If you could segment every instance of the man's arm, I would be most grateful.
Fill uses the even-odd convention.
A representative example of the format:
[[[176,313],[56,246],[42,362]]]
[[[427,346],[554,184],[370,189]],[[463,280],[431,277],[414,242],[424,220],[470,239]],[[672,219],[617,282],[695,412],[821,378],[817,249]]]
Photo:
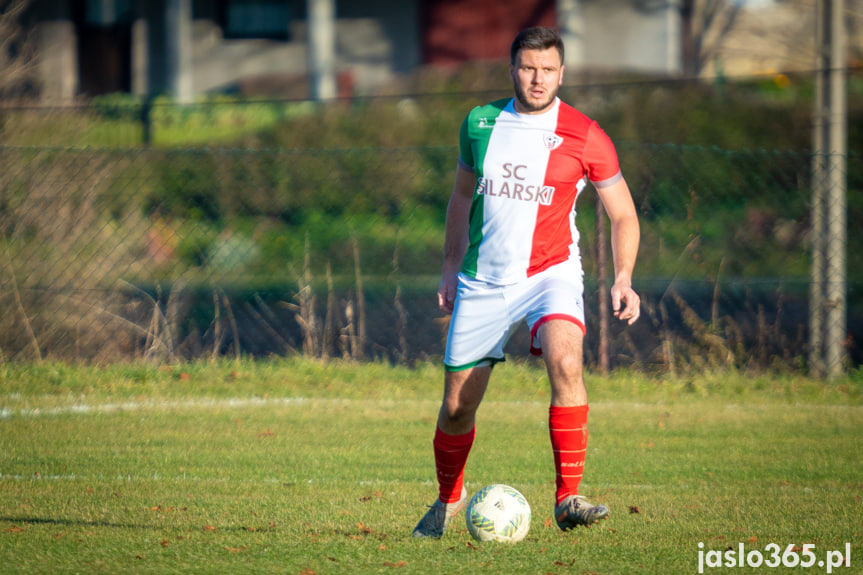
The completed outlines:
[[[439,308],[446,313],[452,313],[458,281],[458,274],[461,267],[468,243],[469,214],[476,182],[474,173],[459,164],[452,194],[448,206],[446,219],[444,253],[442,276],[438,292],[438,300]]]
[[[640,239],[640,227],[635,207],[626,181],[621,178],[611,184],[597,187],[597,191],[611,223],[611,239],[615,274],[614,283],[611,289],[612,303],[615,317],[622,320],[627,320],[629,325],[633,324],[640,316],[640,297],[632,288],[632,276],[637,256]]]

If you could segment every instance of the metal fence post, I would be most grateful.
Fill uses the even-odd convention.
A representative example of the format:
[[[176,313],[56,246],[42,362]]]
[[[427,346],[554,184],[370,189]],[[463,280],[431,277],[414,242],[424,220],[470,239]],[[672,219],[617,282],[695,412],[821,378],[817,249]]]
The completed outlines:
[[[151,115],[152,107],[152,97],[148,95],[143,100],[141,108],[141,114],[140,118],[142,126],[142,144],[147,148],[152,142],[152,119]]]
[[[816,6],[816,91],[814,115],[812,177],[812,253],[810,299],[809,352],[810,369],[814,375],[839,376],[844,370],[847,321],[846,221],[847,137],[847,113],[844,26],[844,0],[819,0]]]
[[[831,18],[830,71],[830,130],[828,172],[829,200],[827,214],[828,239],[827,244],[827,322],[825,362],[828,375],[835,378],[844,372],[845,356],[847,297],[846,242],[847,232],[846,228],[847,146],[847,125],[846,66],[844,32],[845,0],[832,0]]]
[[[823,358],[823,315],[825,237],[824,226],[826,167],[824,150],[829,137],[829,123],[826,118],[829,84],[823,77],[829,65],[829,55],[825,49],[829,44],[829,29],[825,25],[828,0],[819,0],[816,4],[816,55],[815,90],[813,116],[813,146],[811,183],[812,189],[811,226],[811,259],[809,309],[809,372],[815,376],[822,376],[824,371]]]

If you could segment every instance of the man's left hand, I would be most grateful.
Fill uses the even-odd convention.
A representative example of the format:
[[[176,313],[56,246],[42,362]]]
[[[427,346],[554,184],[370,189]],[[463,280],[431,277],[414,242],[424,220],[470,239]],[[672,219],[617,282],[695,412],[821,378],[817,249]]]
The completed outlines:
[[[611,289],[613,316],[621,320],[626,320],[628,325],[632,325],[640,316],[640,298],[630,285],[622,285],[614,284]]]

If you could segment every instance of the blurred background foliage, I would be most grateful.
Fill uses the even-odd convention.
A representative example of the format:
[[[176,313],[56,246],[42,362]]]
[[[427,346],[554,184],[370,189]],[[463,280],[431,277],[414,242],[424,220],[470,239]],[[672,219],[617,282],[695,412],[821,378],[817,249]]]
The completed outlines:
[[[347,339],[359,336],[360,305],[367,305],[377,324],[363,336],[365,353],[393,360],[434,355],[441,352],[440,316],[433,304],[443,241],[443,223],[456,165],[458,127],[470,107],[511,94],[505,67],[472,65],[451,73],[421,74],[404,80],[397,93],[318,104],[306,101],[254,100],[215,94],[193,105],[177,106],[165,97],[144,101],[118,94],[100,97],[80,108],[0,108],[0,231],[6,274],[0,285],[3,308],[17,310],[0,321],[0,347],[6,357],[57,354],[82,358],[193,355],[241,350],[257,355],[303,349],[311,332],[301,325],[318,315],[319,355],[328,338],[329,354],[354,354]],[[811,77],[780,75],[706,82],[587,76],[561,88],[561,98],[596,119],[614,141],[642,219],[642,244],[637,274],[648,314],[639,333],[615,332],[615,365],[669,367],[675,353],[682,362],[767,367],[779,360],[790,368],[799,367],[805,346],[805,305],[809,268],[812,84]],[[852,223],[862,217],[863,72],[854,69],[849,77],[848,252],[850,337],[860,330],[863,237]],[[590,303],[596,290],[596,197],[590,188],[577,204]],[[173,321],[171,342],[159,339]],[[677,351],[669,355],[668,341],[678,341]],[[852,361],[861,361],[851,338]],[[167,327],[156,333],[157,314]],[[254,334],[240,335],[244,321]],[[85,303],[96,292],[100,304]]]

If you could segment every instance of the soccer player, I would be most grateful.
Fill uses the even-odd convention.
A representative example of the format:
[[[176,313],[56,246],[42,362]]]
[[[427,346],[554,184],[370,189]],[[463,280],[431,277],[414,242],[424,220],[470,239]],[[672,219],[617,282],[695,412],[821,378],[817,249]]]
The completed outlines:
[[[586,332],[583,299],[583,277],[575,218],[575,201],[589,180],[594,185],[610,220],[615,275],[611,293],[613,315],[631,325],[640,315],[640,298],[630,285],[639,245],[640,228],[630,191],[621,173],[613,143],[595,122],[556,97],[563,78],[564,45],[555,29],[538,27],[524,30],[512,42],[509,67],[515,96],[472,109],[462,124],[459,137],[460,151],[454,187],[448,206],[442,277],[438,291],[439,309],[452,314],[446,346],[444,394],[433,442],[438,498],[412,532],[415,537],[440,538],[450,521],[466,504],[467,494],[463,485],[465,465],[475,437],[475,417],[495,364],[504,360],[503,348],[515,325],[526,320],[531,336],[530,352],[544,357],[551,388],[548,425],[556,472],[555,518],[561,530],[592,524],[608,516],[608,507],[591,504],[578,493],[586,455],[588,402],[583,377],[583,339]]]

